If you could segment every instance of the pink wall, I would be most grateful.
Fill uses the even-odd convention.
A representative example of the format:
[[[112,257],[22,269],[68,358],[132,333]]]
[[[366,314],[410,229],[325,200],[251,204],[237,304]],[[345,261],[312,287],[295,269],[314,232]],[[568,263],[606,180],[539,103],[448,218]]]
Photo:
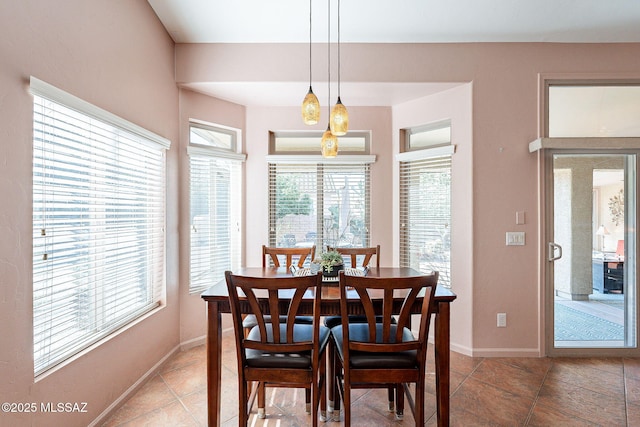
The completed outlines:
[[[0,374],[0,402],[87,402],[87,413],[57,414],[0,414],[0,426],[46,425],[85,426],[92,422],[130,387],[179,345],[178,265],[177,259],[178,211],[177,207],[178,93],[174,80],[173,43],[146,1],[100,1],[70,0],[60,2],[35,0],[3,1],[0,17],[1,40],[0,46],[0,198],[4,201],[0,206]],[[31,222],[32,106],[33,100],[28,91],[28,82],[31,75],[169,139],[174,143],[168,154],[167,305],[97,347],[34,382],[33,369],[31,292],[32,226]]]
[[[471,83],[471,96],[452,92],[444,97],[416,101],[425,113],[415,123],[426,121],[439,110],[441,101],[464,111],[455,111],[471,124],[464,147],[466,157],[460,171],[462,197],[456,189],[455,201],[467,212],[460,225],[454,224],[464,245],[461,253],[454,247],[458,262],[452,266],[454,276],[453,289],[460,295],[452,319],[452,345],[460,351],[479,356],[538,355],[544,354],[540,264],[537,156],[528,153],[528,143],[539,136],[539,74],[552,73],[578,79],[582,76],[640,77],[640,44],[484,43],[458,44],[342,44],[342,82],[426,82]],[[186,44],[176,46],[176,78],[178,82],[298,81],[306,74],[303,45]],[[247,108],[248,182],[260,186],[265,178],[266,130],[276,128],[300,128],[288,120],[297,120],[297,109]],[[247,218],[247,248],[257,247],[266,240],[266,197],[257,194],[249,198],[252,208]],[[371,231],[381,236],[381,243],[394,245],[385,254],[397,252],[397,242],[386,234],[396,226],[388,206],[379,206],[371,210],[377,224]],[[393,155],[397,152],[397,144],[390,150],[379,151],[379,162],[374,179],[387,185],[395,176]],[[394,122],[386,137],[396,139],[407,107],[396,105],[387,120]],[[505,231],[525,231],[527,243],[524,247],[505,246]],[[497,312],[507,312],[508,328],[496,328]],[[516,211],[525,211],[526,225],[515,225]],[[257,264],[258,256],[247,253],[247,264]],[[321,59],[315,63],[314,75],[322,75]],[[367,125],[352,119],[352,126],[365,129]]]

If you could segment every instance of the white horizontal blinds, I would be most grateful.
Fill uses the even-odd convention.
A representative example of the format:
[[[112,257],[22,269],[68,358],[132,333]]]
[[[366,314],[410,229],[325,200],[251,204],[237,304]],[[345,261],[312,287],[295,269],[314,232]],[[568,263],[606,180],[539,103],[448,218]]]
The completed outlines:
[[[366,246],[369,241],[369,221],[370,189],[369,164],[343,164],[329,165],[325,163],[288,164],[271,163],[269,167],[270,220],[269,225],[270,245],[283,247],[316,245],[318,253],[327,245]]]
[[[164,292],[165,252],[165,146],[143,136],[40,96],[34,94],[33,151],[33,291],[34,371],[37,375],[63,361],[160,304]]]
[[[339,165],[324,164],[322,168],[324,172],[323,191],[324,206],[322,219],[324,246],[341,247],[369,247],[369,204],[370,199],[369,176],[369,164]]]
[[[318,166],[314,164],[272,164],[269,167],[269,246],[280,247],[306,247],[318,244],[318,196],[319,192],[318,181]]]
[[[241,211],[241,161],[218,158],[214,156],[190,152],[190,221],[191,227],[190,292],[200,292],[224,279],[224,271],[240,268],[241,229],[240,225]]]
[[[439,271],[439,284],[450,287],[450,238],[451,216],[451,155],[447,156],[400,162],[400,258],[401,266],[414,268],[424,273]]]

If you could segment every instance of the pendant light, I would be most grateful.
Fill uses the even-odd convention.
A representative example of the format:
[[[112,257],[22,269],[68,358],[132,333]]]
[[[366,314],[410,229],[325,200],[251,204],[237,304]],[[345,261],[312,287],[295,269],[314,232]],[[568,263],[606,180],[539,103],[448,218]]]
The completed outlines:
[[[309,90],[303,101],[301,111],[303,120],[306,125],[314,125],[318,123],[320,116],[320,104],[312,89],[312,0],[309,0],[309,84],[310,82]]]
[[[337,31],[338,37],[337,41],[338,53],[338,95],[337,102],[330,114],[330,129],[335,136],[344,136],[348,131],[349,121],[348,112],[345,106],[342,104],[340,96],[340,22],[340,0],[338,0],[338,12]]]
[[[330,125],[328,123],[327,129],[324,133],[321,140],[321,148],[322,156],[326,158],[333,158],[337,156],[338,150],[338,139],[336,135],[332,133]],[[327,108],[329,113],[330,107],[330,98],[331,100],[330,89],[331,85],[330,82],[331,66],[330,55],[331,51],[330,42],[330,33],[331,25],[330,23],[331,9],[330,5],[331,1],[328,1],[328,17],[329,15],[328,24],[328,40],[327,44],[328,48],[328,101]]]

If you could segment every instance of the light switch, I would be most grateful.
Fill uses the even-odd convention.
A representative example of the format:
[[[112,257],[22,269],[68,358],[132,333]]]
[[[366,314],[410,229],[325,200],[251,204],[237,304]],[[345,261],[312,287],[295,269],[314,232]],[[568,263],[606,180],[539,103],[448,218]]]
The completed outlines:
[[[508,246],[521,245],[525,245],[525,232],[506,232],[506,245]]]
[[[523,211],[517,211],[516,214],[516,225],[524,225],[525,223],[525,212]]]

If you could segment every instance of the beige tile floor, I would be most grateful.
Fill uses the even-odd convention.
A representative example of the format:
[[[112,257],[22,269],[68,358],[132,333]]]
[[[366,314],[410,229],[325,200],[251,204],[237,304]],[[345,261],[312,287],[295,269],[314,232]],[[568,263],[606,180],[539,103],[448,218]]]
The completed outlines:
[[[450,423],[454,426],[640,426],[640,359],[613,358],[474,358],[451,352],[451,412]],[[175,355],[134,395],[112,414],[103,426],[206,426],[206,355],[204,346],[198,346]],[[267,418],[263,420],[252,417],[250,424],[254,426],[310,426],[309,416],[304,413],[304,390],[268,389],[267,402]],[[403,421],[395,421],[393,414],[386,412],[386,390],[358,390],[353,392],[352,426],[409,426],[415,424],[407,407]],[[223,375],[221,418],[224,426],[237,426],[237,370],[232,330],[223,332]],[[426,416],[428,426],[436,426],[435,405],[435,378],[431,351],[427,379]],[[338,426],[344,424],[339,421],[329,421],[319,425]]]

